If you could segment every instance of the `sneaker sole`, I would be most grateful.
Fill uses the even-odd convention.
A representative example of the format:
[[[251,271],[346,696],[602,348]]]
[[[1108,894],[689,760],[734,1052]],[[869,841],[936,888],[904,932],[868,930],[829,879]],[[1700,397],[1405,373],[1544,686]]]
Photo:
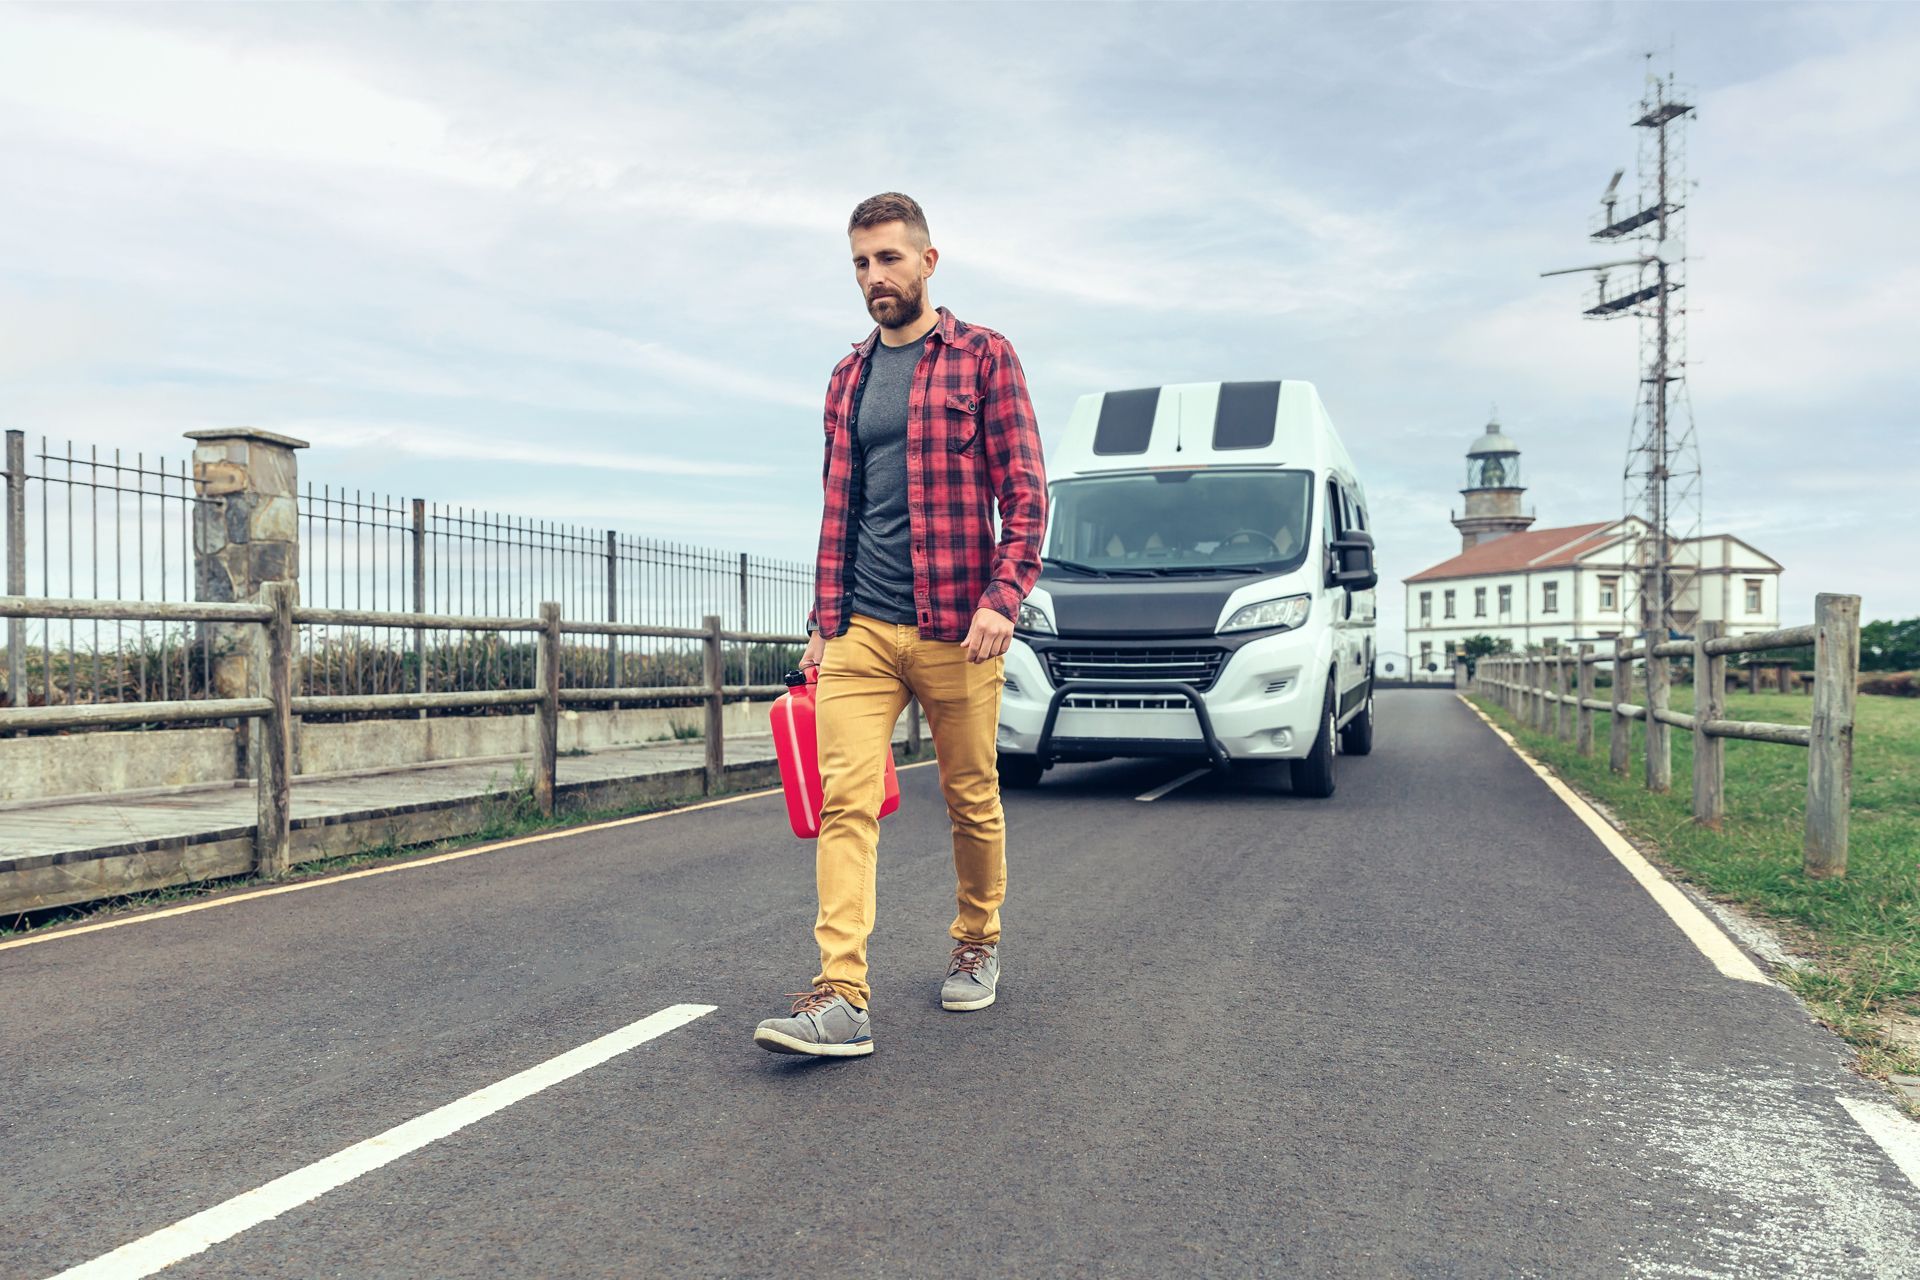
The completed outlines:
[[[777,1031],[757,1029],[753,1041],[760,1047],[773,1053],[810,1056],[863,1056],[873,1053],[874,1044],[871,1039],[839,1044],[824,1044],[804,1041]]]
[[[968,1001],[942,1000],[942,1008],[948,1011],[971,1011],[985,1008],[995,1003],[997,992],[988,994],[985,998]]]

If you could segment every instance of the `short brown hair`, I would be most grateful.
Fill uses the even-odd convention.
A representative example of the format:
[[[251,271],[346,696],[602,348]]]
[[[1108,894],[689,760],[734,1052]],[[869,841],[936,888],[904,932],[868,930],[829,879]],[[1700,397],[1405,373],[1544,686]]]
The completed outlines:
[[[849,220],[848,233],[856,229],[871,227],[897,221],[905,223],[909,229],[917,233],[923,245],[930,244],[930,234],[924,213],[920,205],[910,196],[897,192],[886,192],[865,199],[856,206]]]

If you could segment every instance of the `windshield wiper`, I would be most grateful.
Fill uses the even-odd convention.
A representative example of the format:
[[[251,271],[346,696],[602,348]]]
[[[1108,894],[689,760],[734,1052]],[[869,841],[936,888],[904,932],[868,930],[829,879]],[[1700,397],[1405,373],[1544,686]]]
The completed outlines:
[[[1218,565],[1214,566],[1177,566],[1158,567],[1147,571],[1160,576],[1232,574],[1247,574],[1264,572],[1259,567],[1248,565]]]
[[[1078,562],[1050,557],[1042,557],[1043,564],[1073,571],[1092,576],[1144,576],[1152,571],[1146,570],[1120,569],[1103,569]]]

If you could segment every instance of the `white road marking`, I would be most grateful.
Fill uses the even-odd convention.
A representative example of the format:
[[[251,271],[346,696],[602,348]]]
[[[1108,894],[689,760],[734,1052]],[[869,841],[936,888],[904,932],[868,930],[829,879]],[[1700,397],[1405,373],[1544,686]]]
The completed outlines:
[[[1577,816],[1709,960],[1728,978],[1770,986],[1777,985],[1686,896],[1651,865],[1603,816],[1536,759],[1529,755],[1518,742],[1462,694],[1459,699],[1509,746]]]
[[[89,924],[44,932],[0,942],[0,951],[57,941],[100,931],[135,925],[254,900],[323,887],[348,881],[411,870],[511,849],[603,831],[783,794],[778,787],[643,814],[501,841],[479,846],[223,896],[180,906]],[[928,767],[938,762],[926,761],[897,766],[897,772]]]
[[[471,1124],[716,1010],[714,1005],[683,1004],[672,1006],[286,1175],[59,1274],[52,1280],[139,1280],[299,1206]]]
[[[1914,1186],[1920,1190],[1920,1126],[1888,1104],[1842,1097],[1838,1099],[1842,1105],[1874,1140]]]
[[[1177,778],[1136,797],[1138,801],[1151,802],[1187,783],[1210,772],[1210,768],[1199,768]]]

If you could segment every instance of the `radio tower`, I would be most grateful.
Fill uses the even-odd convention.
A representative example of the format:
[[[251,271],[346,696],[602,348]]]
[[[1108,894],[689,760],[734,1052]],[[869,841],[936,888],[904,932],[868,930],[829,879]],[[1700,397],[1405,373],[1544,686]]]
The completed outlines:
[[[1634,246],[1634,255],[1591,266],[1544,272],[1543,277],[1590,271],[1596,278],[1595,302],[1582,313],[1589,318],[1611,319],[1629,315],[1638,318],[1643,372],[1623,478],[1623,508],[1642,522],[1634,534],[1629,563],[1639,569],[1622,585],[1637,592],[1642,629],[1689,633],[1698,618],[1698,541],[1701,531],[1701,470],[1686,382],[1685,304],[1678,296],[1685,286],[1684,165],[1685,128],[1695,108],[1679,99],[1671,72],[1663,79],[1649,69],[1637,119],[1639,196],[1631,213],[1620,214],[1618,188],[1625,170],[1616,170],[1601,198],[1601,212],[1591,240]],[[1612,273],[1626,274],[1631,286],[1608,292]]]

